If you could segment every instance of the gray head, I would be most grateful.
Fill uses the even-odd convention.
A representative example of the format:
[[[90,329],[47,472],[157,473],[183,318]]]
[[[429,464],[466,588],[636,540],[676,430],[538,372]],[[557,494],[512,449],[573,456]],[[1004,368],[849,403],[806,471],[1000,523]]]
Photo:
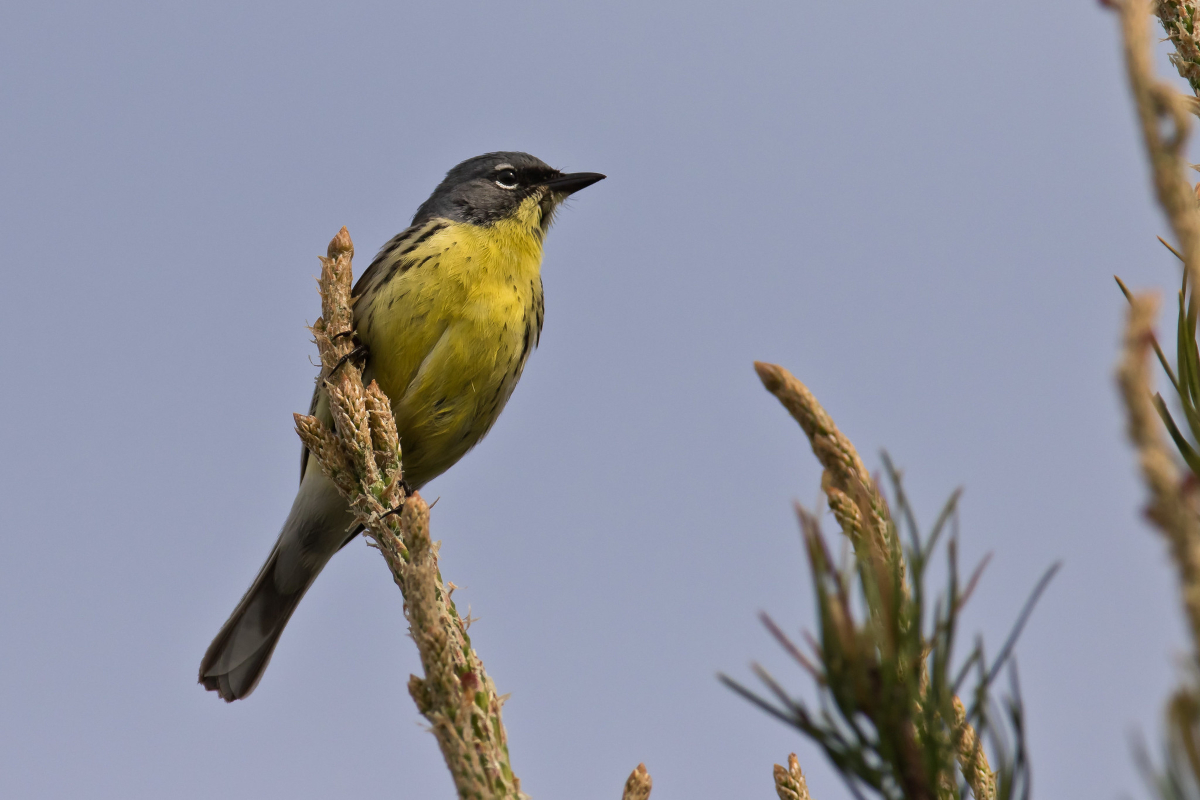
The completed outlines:
[[[419,208],[413,218],[413,225],[438,217],[478,225],[489,225],[515,215],[524,202],[532,198],[536,201],[539,218],[536,222],[542,231],[548,228],[555,209],[567,196],[606,177],[597,173],[561,173],[534,156],[521,152],[493,152],[469,159],[452,168],[430,197]]]

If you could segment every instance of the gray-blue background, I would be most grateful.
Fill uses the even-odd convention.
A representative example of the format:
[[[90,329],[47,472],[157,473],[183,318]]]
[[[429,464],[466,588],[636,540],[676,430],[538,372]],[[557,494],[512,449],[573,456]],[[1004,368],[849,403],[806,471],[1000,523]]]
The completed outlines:
[[[1091,2],[870,2],[393,3],[8,4],[0,24],[0,215],[4,346],[0,350],[0,795],[7,797],[451,797],[452,786],[404,688],[417,656],[404,631],[400,598],[378,556],[357,542],[336,558],[299,608],[256,695],[229,707],[195,685],[197,661],[267,554],[296,487],[298,446],[289,414],[307,406],[313,373],[306,323],[319,314],[313,278],[328,239],[346,223],[363,260],[398,230],[451,164],[489,149],[525,149],[564,169],[605,171],[611,178],[577,196],[547,240],[543,343],[493,434],[428,492],[447,573],[479,619],[472,638],[502,692],[516,770],[534,798],[616,798],[631,767],[647,762],[658,797],[771,797],[771,765],[798,749],[817,800],[846,796],[816,749],[720,687],[713,676],[762,658],[790,686],[809,688],[754,619],[765,608],[791,631],[814,623],[790,501],[814,502],[820,473],[797,428],[755,380],[752,359],[778,360],[807,382],[875,467],[884,446],[905,469],[926,522],[956,485],[965,484],[963,560],[996,555],[963,624],[998,645],[1031,585],[1053,559],[1067,561],[1019,646],[1039,797],[1100,797],[1141,791],[1127,742],[1133,729],[1153,736],[1184,640],[1163,546],[1145,526],[1111,380],[1123,302],[1110,276],[1171,288],[1178,270],[1162,247],[1118,57],[1114,19]]]

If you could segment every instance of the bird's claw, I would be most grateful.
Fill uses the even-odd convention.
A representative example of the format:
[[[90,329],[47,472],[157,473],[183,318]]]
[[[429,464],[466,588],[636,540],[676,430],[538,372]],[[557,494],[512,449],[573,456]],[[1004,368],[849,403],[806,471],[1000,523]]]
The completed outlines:
[[[347,362],[353,360],[365,360],[369,353],[368,348],[363,344],[359,343],[342,357],[338,361],[329,371],[326,380],[330,378]]]

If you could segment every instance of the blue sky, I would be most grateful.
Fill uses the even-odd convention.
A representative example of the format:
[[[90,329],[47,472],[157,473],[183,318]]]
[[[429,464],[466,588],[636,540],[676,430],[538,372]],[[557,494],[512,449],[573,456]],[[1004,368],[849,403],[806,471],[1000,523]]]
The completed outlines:
[[[404,688],[418,661],[404,630],[399,596],[378,556],[357,542],[337,556],[301,605],[255,695],[229,707],[194,683],[200,656],[268,552],[296,489],[298,448],[290,413],[307,408],[315,355],[304,326],[318,315],[317,257],[344,223],[363,259],[399,230],[452,164],[490,149],[524,149],[563,169],[605,172],[610,178],[574,198],[546,242],[546,329],[508,408],[486,441],[427,489],[446,574],[477,618],[471,637],[502,693],[515,768],[532,797],[613,798],[636,763],[646,761],[661,797],[771,796],[771,764],[798,750],[817,800],[846,796],[817,750],[716,683],[718,670],[745,678],[757,658],[798,691],[810,689],[755,620],[761,609],[794,632],[815,622],[791,501],[815,502],[820,472],[798,429],[756,381],[752,360],[779,361],[808,384],[875,469],[884,447],[903,469],[924,521],[962,484],[963,561],[994,557],[962,624],[998,647],[1026,594],[1051,561],[1066,562],[1018,646],[1038,795],[1092,797],[1142,792],[1128,746],[1132,730],[1152,738],[1186,643],[1163,545],[1147,527],[1111,379],[1124,303],[1111,278],[1172,290],[1178,270],[1164,249],[1121,70],[1115,20],[1094,3],[526,3],[26,4],[5,10],[0,42],[0,235],[5,244],[0,453],[0,794],[9,797],[450,797],[452,786]]]

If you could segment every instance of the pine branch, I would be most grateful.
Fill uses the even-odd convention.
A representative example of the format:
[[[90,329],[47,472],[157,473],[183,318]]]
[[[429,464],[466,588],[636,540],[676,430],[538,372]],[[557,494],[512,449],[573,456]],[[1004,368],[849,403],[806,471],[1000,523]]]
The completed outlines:
[[[1158,0],[1153,8],[1176,51],[1170,55],[1171,63],[1175,66],[1180,76],[1186,80],[1196,94],[1200,96],[1200,18],[1197,0]]]
[[[439,568],[438,547],[429,537],[430,509],[418,493],[404,494],[401,445],[389,400],[374,381],[364,388],[355,349],[351,292],[353,245],[344,226],[329,246],[319,281],[323,314],[311,327],[321,357],[322,369],[319,379],[329,397],[333,429],[314,416],[294,414],[297,433],[349,504],[371,545],[381,552],[404,599],[404,612],[420,655],[424,677],[410,676],[408,689],[420,713],[428,720],[460,797],[475,800],[527,800],[511,767],[505,730],[500,716],[503,701],[466,634],[469,622],[460,616],[452,599],[455,584],[443,581]],[[648,800],[652,781],[643,763],[630,775],[624,790],[624,800]]]
[[[332,430],[315,417],[295,414],[297,432],[350,505],[365,535],[383,556],[403,596],[405,615],[420,654],[424,677],[410,676],[408,687],[420,713],[429,722],[460,797],[482,800],[522,800],[519,780],[512,772],[501,712],[503,700],[470,643],[466,624],[452,601],[453,584],[443,583],[438,566],[438,549],[429,536],[429,508],[419,494],[404,495],[400,444],[389,402],[374,381],[366,388],[354,359],[351,294],[353,245],[344,227],[329,245],[319,281],[323,314],[312,327],[323,365],[320,379],[329,397],[334,426]]]
[[[789,755],[787,768],[777,764],[773,768],[775,784],[779,800],[813,800],[810,795],[796,755],[793,753]]]
[[[1119,7],[1127,74],[1151,168],[1156,196],[1167,217],[1179,245],[1178,252],[1187,269],[1192,286],[1200,286],[1200,218],[1195,191],[1186,178],[1186,145],[1190,131],[1192,102],[1155,77],[1149,26],[1151,4],[1146,0],[1123,0]],[[1179,5],[1195,5],[1190,0]]]
[[[779,365],[755,362],[755,369],[766,389],[776,396],[804,431],[819,462],[825,469],[821,483],[830,507],[844,534],[854,546],[868,606],[875,623],[870,632],[887,659],[903,653],[903,641],[918,641],[921,635],[910,627],[920,624],[920,615],[907,610],[913,603],[906,577],[906,561],[888,505],[849,439],[840,430],[805,385]],[[952,780],[942,773],[932,781],[937,787],[925,782],[926,756],[915,734],[923,712],[930,717],[946,716],[928,694],[927,646],[921,645],[916,652],[897,660],[901,671],[918,670],[919,696],[903,722],[895,730],[895,768],[903,783],[906,797],[931,796]],[[996,796],[996,779],[960,699],[953,697],[953,723],[947,726],[958,743],[957,753],[960,770],[977,800],[993,800]],[[855,629],[848,600],[842,600],[822,608],[829,624],[822,626],[838,634],[832,640],[827,635],[823,653],[828,661],[833,643],[842,660],[862,659],[872,643],[858,641],[864,634]],[[847,592],[834,575],[828,554],[823,552],[817,521],[799,509],[815,575],[829,574],[843,599]],[[933,730],[928,725],[924,746],[928,747]],[[864,707],[869,706],[861,696],[855,701]]]

